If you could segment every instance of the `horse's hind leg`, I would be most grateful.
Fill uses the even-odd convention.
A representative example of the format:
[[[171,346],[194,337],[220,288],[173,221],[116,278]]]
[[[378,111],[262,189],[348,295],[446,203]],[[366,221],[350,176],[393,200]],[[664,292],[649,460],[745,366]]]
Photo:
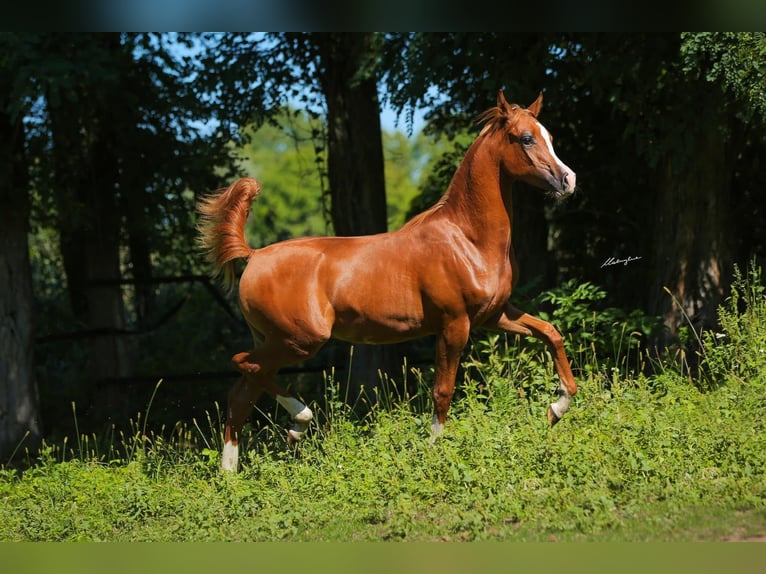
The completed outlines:
[[[279,355],[264,349],[259,349],[249,352],[239,353],[231,359],[242,374],[240,381],[231,389],[228,399],[227,420],[225,428],[225,440],[222,459],[222,469],[236,472],[238,459],[238,445],[240,432],[257,401],[264,391],[272,395],[279,404],[288,411],[294,423],[287,433],[288,444],[292,445],[303,437],[313,416],[311,409],[289,393],[274,381],[278,368],[277,364],[287,364],[288,360],[278,361]]]
[[[257,386],[250,375],[244,373],[240,379],[229,392],[224,437],[224,444],[221,464],[223,469],[229,471],[237,471],[239,444],[241,430],[254,407],[263,390]]]
[[[280,387],[276,386],[275,393],[275,398],[278,403],[288,411],[293,421],[293,426],[287,432],[287,441],[289,446],[293,445],[302,438],[306,431],[309,423],[313,418],[313,413],[309,407],[293,396],[290,395]]]
[[[266,391],[289,413],[294,424],[288,431],[287,436],[288,445],[292,445],[301,439],[306,431],[309,423],[313,418],[313,413],[310,408],[288,392],[275,381],[276,368],[268,371],[261,370],[257,376],[257,383],[261,391]],[[271,352],[264,350],[260,353],[264,358],[268,356],[271,360],[280,359],[280,365],[287,364],[303,357],[303,355],[292,357],[283,356],[277,353],[272,349]],[[234,360],[240,370],[248,368],[256,352],[248,354],[245,353],[235,356]]]

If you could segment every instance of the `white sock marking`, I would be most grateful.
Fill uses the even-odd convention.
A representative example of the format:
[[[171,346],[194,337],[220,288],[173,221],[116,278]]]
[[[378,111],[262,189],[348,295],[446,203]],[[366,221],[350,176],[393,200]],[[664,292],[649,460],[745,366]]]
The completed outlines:
[[[432,420],[431,431],[431,441],[434,442],[437,438],[443,434],[444,428],[444,424],[440,423],[436,414],[435,413]]]
[[[563,383],[560,382],[559,390],[560,394],[559,398],[556,402],[551,404],[550,407],[554,414],[560,419],[568,409],[571,401],[571,397],[567,391]]]
[[[297,441],[301,439],[308,428],[308,423],[313,419],[313,413],[310,408],[294,397],[288,396],[277,395],[276,400],[282,407],[286,409],[295,423],[288,432],[292,439]]]
[[[300,401],[294,397],[288,396],[277,395],[276,400],[280,405],[288,411],[294,421],[302,423],[308,423],[313,417],[313,412],[305,405]]]
[[[238,445],[234,445],[228,440],[224,445],[221,465],[223,470],[232,472],[236,472],[238,464]]]

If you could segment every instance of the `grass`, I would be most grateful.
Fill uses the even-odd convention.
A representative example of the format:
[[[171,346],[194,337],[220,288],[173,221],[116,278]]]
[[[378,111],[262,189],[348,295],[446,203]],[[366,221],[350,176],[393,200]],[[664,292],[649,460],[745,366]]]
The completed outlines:
[[[46,445],[29,459],[26,471],[0,467],[0,541],[106,540],[111,541],[293,540],[298,541],[474,541],[677,541],[762,539],[766,533],[766,303],[763,292],[741,281],[731,308],[721,310],[723,332],[705,337],[701,369],[695,376],[675,362],[654,360],[654,368],[647,373],[594,362],[578,365],[581,389],[564,419],[551,430],[544,415],[554,387],[550,361],[529,348],[506,347],[502,339],[489,339],[474,346],[442,440],[430,443],[429,373],[410,370],[420,390],[412,396],[398,397],[385,386],[368,414],[360,417],[340,399],[330,378],[322,400],[312,405],[319,416],[297,451],[286,448],[283,412],[271,413],[273,423],[248,430],[237,475],[220,472],[220,415],[216,412],[201,424],[150,431],[147,426],[152,401],[128,435],[77,438],[74,444]]]

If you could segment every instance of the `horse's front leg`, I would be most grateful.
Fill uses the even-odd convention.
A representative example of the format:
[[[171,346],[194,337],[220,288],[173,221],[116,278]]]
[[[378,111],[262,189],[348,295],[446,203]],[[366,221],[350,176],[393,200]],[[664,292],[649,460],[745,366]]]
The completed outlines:
[[[467,342],[470,329],[470,324],[467,317],[463,320],[457,320],[447,325],[437,340],[435,362],[435,379],[433,389],[434,415],[431,430],[431,440],[435,441],[443,432],[447,414],[454,391],[457,371],[459,364],[461,353]]]
[[[528,314],[514,307],[510,303],[506,303],[503,311],[495,323],[486,327],[499,329],[504,331],[538,338],[544,342],[552,356],[560,382],[558,392],[559,396],[558,400],[550,405],[547,411],[547,416],[551,425],[555,425],[569,408],[571,397],[577,393],[578,388],[565,353],[562,336],[551,324]]]

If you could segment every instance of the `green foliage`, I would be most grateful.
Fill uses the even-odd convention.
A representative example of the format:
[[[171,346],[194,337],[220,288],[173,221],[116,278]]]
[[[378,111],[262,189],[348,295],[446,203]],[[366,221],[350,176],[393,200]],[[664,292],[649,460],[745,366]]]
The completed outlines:
[[[609,368],[617,366],[635,368],[637,364],[630,362],[640,359],[642,348],[652,336],[656,335],[661,327],[660,318],[648,315],[638,308],[628,312],[620,308],[602,306],[607,296],[606,291],[589,282],[580,283],[572,278],[559,286],[540,294],[535,300],[540,303],[539,317],[553,323],[564,336],[566,350],[575,357],[575,363],[581,363],[586,369],[595,366]],[[547,311],[544,304],[549,304],[553,310]]]
[[[630,311],[604,305],[607,292],[592,283],[569,280],[557,287],[542,292],[535,297],[524,301],[522,307],[532,314],[553,324],[563,336],[565,348],[576,376],[591,377],[601,375],[608,381],[619,375],[625,377],[646,370],[648,344],[662,329],[661,320],[638,309]],[[512,342],[508,335],[492,334],[474,342],[474,350],[477,354],[476,359],[469,362],[469,366],[478,370],[482,377],[501,377],[513,381],[521,396],[546,390],[553,376],[552,365],[546,359],[546,351],[543,343],[535,339],[514,337]]]
[[[320,122],[307,114],[289,111],[257,129],[251,128],[247,130],[246,144],[238,150],[242,172],[257,178],[262,183],[262,194],[252,205],[247,227],[249,239],[253,246],[259,247],[292,237],[327,234],[329,223],[323,198],[322,177],[322,160],[318,156],[321,144],[320,133],[323,129]]]
[[[263,187],[261,195],[253,204],[247,228],[249,239],[254,246],[262,246],[293,237],[328,234],[332,232],[326,197],[324,131],[321,119],[299,111],[289,110],[273,118],[272,122],[246,130],[246,143],[238,151],[241,170],[259,180]],[[383,131],[383,145],[389,230],[400,227],[407,218],[407,209],[418,192],[417,183],[429,172],[431,158],[438,154],[444,145],[441,141],[433,142],[422,133],[409,138],[399,131],[391,132]]]
[[[761,122],[766,122],[766,90],[763,85],[766,74],[766,35],[762,32],[708,32],[704,33],[682,33],[681,55],[684,71],[694,77],[703,77],[708,83],[720,85],[722,94],[731,94],[738,116],[746,123],[757,117]]]
[[[474,137],[467,131],[463,131],[456,139],[449,141],[444,138],[437,139],[437,146],[418,186],[419,193],[411,201],[406,218],[408,219],[429,208],[437,202],[447,189],[456,170],[463,159]]]
[[[0,540],[95,540],[128,541],[227,540],[359,540],[668,541],[719,540],[737,533],[762,534],[766,528],[766,420],[762,415],[766,386],[766,365],[762,360],[739,362],[737,352],[756,359],[764,340],[766,294],[753,275],[739,283],[721,328],[731,346],[719,346],[717,352],[731,351],[733,371],[719,371],[718,386],[703,392],[669,361],[651,374],[629,372],[617,376],[590,368],[568,414],[551,430],[543,416],[549,399],[550,368],[528,350],[497,345],[491,353],[472,352],[470,369],[452,408],[444,437],[432,444],[428,437],[430,418],[428,374],[410,369],[417,382],[415,394],[381,400],[361,419],[339,396],[331,378],[323,401],[312,405],[318,415],[297,451],[286,448],[282,412],[267,413],[268,425],[248,428],[239,475],[220,472],[220,419],[216,413],[204,425],[178,426],[162,432],[146,431],[151,408],[132,425],[133,433],[111,437],[107,445],[81,436],[74,445],[45,445],[23,471],[0,468]],[[571,312],[601,296],[589,285],[558,297]],[[528,393],[516,382],[520,371],[529,371]]]
[[[752,262],[745,277],[736,265],[728,303],[719,309],[720,332],[709,330],[702,333],[702,370],[708,385],[717,386],[724,383],[730,377],[736,377],[745,383],[762,375],[766,370],[766,289],[763,282],[762,269]]]
[[[418,184],[429,174],[435,156],[439,154],[443,146],[443,141],[434,141],[421,132],[411,137],[407,137],[403,132],[397,130],[393,132],[384,131],[383,136],[384,163],[388,214],[388,226],[390,231],[404,224],[409,217],[408,209],[419,192]]]
[[[641,310],[626,311],[615,307],[607,307],[602,304],[608,295],[604,290],[588,282],[582,283],[570,279],[554,289],[544,291],[532,299],[525,301],[523,307],[542,319],[552,323],[563,336],[566,351],[576,378],[597,379],[607,388],[626,377],[633,377],[647,369],[648,343],[662,328],[659,318],[647,315]],[[472,375],[487,384],[505,380],[514,387],[516,393],[523,399],[549,392],[554,386],[555,373],[544,344],[536,339],[491,334],[473,341],[473,354],[466,363]]]

